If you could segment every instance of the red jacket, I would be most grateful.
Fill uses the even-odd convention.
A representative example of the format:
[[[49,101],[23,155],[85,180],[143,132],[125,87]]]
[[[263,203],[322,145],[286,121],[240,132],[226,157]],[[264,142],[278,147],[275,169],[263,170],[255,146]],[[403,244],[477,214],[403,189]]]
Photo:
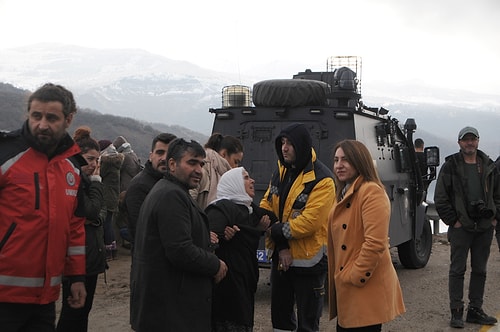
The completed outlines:
[[[11,133],[0,135],[0,302],[44,304],[56,301],[59,296],[62,276],[81,276],[85,274],[85,241],[84,218],[78,216],[78,199],[80,180],[78,157],[80,150],[68,134],[59,145],[55,156],[49,160],[46,154],[39,150],[25,123],[23,129]]]

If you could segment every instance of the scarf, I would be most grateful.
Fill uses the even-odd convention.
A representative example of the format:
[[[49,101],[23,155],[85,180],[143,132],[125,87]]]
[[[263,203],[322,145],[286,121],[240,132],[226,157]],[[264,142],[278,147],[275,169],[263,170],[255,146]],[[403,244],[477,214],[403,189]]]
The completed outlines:
[[[248,209],[251,214],[253,211],[251,204],[253,200],[246,192],[244,183],[243,172],[245,171],[244,167],[238,167],[230,170],[224,173],[220,179],[217,188],[217,198],[213,202],[209,203],[212,204],[220,200],[225,199],[229,200],[237,204],[245,205]]]

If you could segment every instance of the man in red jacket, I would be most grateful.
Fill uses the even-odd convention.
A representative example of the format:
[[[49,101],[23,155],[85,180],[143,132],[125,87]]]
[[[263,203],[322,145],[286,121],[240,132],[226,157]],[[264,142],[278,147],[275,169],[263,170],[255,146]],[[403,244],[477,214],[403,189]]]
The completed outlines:
[[[48,83],[33,93],[28,100],[28,119],[20,130],[0,134],[0,326],[2,331],[55,331],[55,302],[59,297],[62,275],[69,277],[71,281],[71,296],[65,300],[74,308],[82,307],[87,296],[84,285],[85,265],[85,237],[83,211],[79,202],[80,168],[82,161],[79,149],[67,132],[76,111],[76,105],[71,92],[61,86]]]

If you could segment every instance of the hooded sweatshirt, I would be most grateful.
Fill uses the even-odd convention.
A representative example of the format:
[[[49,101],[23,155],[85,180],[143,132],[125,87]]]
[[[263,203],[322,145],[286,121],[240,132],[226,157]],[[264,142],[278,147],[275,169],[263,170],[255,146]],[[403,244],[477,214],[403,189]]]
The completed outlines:
[[[275,147],[280,163],[284,166],[286,170],[283,177],[282,183],[279,187],[279,193],[280,197],[287,197],[291,186],[295,180],[297,176],[304,168],[311,159],[312,140],[309,133],[304,125],[299,123],[294,123],[281,131],[281,132],[277,137],[275,141]],[[287,138],[292,144],[295,151],[295,162],[292,164],[285,162],[282,151],[281,144],[282,138]],[[280,200],[279,218],[282,219],[283,206],[286,200]]]
[[[278,168],[273,175],[269,187],[260,203],[261,207],[272,211],[276,214],[283,225],[283,236],[288,242],[293,260],[292,267],[311,267],[318,263],[326,253],[327,218],[335,196],[335,192],[332,172],[320,161],[316,159],[316,154],[312,146],[312,139],[304,124],[295,123],[282,130],[276,139],[275,144],[278,159]],[[294,148],[296,159],[293,164],[285,163],[281,149],[281,140],[284,136],[289,139]],[[275,245],[274,241],[267,241],[268,249],[274,250]]]

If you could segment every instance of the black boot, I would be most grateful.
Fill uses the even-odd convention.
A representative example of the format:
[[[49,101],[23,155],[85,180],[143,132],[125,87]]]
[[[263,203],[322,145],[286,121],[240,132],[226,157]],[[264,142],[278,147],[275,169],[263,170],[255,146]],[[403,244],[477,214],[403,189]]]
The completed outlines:
[[[473,323],[484,325],[494,325],[497,323],[497,319],[495,317],[489,316],[480,308],[473,307],[469,306],[467,312],[466,322]]]
[[[464,309],[462,308],[457,308],[455,309],[451,309],[451,315],[450,326],[454,328],[464,328],[463,313]]]

